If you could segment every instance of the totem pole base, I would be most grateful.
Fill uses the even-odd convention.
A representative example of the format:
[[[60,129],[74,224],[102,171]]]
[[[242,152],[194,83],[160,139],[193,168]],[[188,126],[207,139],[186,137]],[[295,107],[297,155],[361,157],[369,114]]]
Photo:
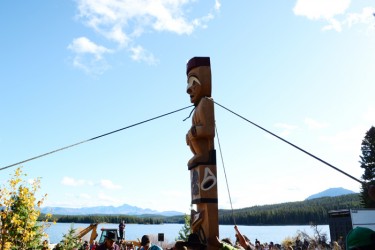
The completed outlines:
[[[215,239],[219,236],[218,213],[217,183],[216,170],[216,165],[200,165],[190,170],[191,174],[192,204],[196,204],[196,211],[193,210],[191,216],[191,232],[197,234],[201,242],[206,245],[208,250],[217,250],[217,247],[209,245],[207,239]]]

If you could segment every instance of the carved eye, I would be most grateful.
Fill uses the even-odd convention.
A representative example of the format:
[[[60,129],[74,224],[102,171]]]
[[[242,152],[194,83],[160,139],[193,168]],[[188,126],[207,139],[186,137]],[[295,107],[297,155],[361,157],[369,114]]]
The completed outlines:
[[[194,76],[190,76],[188,79],[188,85],[189,85],[193,86],[194,84],[195,81],[195,84],[199,84],[200,85],[201,84],[198,78]]]

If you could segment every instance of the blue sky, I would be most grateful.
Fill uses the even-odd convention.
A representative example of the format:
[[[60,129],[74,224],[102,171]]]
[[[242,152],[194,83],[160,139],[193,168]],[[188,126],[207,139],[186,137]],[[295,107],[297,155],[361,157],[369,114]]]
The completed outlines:
[[[101,1],[97,0],[55,1],[3,1],[0,5],[0,27],[2,35],[0,42],[0,168],[5,166],[127,126],[190,105],[186,89],[186,61],[195,56],[210,56],[213,81],[213,97],[215,101],[358,178],[364,173],[359,166],[360,144],[367,130],[375,124],[375,16],[374,1],[358,0],[230,1],[157,0],[153,1],[116,0]],[[184,140],[191,123],[190,119],[183,121],[191,112],[186,110],[23,164],[23,169],[29,178],[41,177],[41,193],[49,194],[44,206],[78,207],[127,204],[158,210],[175,210],[187,212],[190,204],[190,179],[186,164],[192,155]],[[218,106],[215,106],[216,121],[231,196],[234,208],[302,200],[310,195],[332,187],[342,187],[359,192],[360,184],[276,139]],[[219,208],[230,208],[222,163],[218,162]],[[15,167],[0,171],[0,184],[4,183],[14,171]],[[218,143],[214,142],[220,159]]]

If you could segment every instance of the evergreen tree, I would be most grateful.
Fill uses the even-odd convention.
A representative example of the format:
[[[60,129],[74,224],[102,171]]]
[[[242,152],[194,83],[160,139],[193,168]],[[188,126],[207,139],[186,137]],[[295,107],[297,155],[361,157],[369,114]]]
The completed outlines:
[[[76,229],[73,228],[73,225],[71,225],[70,229],[69,229],[67,234],[63,235],[63,239],[59,244],[59,249],[63,250],[67,250],[78,249],[83,245],[81,244],[79,239],[76,235]]]
[[[186,214],[185,214],[184,218],[185,222],[183,227],[180,230],[176,239],[176,240],[180,240],[187,241],[190,233],[190,216]]]
[[[362,188],[360,193],[362,205],[367,208],[375,208],[375,201],[371,200],[368,193],[368,184],[375,184],[375,127],[372,126],[366,134],[362,142],[361,147],[362,154],[360,163],[362,163],[360,167],[364,169],[364,172],[362,176],[363,181],[367,184],[362,184]]]

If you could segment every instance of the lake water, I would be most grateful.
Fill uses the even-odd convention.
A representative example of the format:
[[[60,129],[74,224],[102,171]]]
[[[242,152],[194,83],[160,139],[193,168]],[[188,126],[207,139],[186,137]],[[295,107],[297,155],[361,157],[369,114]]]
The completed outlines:
[[[313,236],[314,230],[309,226],[243,226],[239,225],[238,227],[242,234],[246,235],[253,243],[257,238],[261,242],[268,242],[272,241],[275,243],[280,243],[287,237],[293,237],[297,235],[298,231],[306,232],[309,235]],[[155,235],[157,239],[158,233],[164,233],[164,242],[174,242],[180,230],[183,226],[183,224],[169,224],[153,225],[131,224],[127,224],[126,227],[125,236],[127,240],[136,240],[141,238],[143,234]],[[69,230],[71,226],[77,229],[83,229],[91,224],[69,223],[57,223],[52,225],[45,231],[49,236],[50,243],[58,243]],[[235,237],[235,233],[233,225],[220,225],[219,228],[220,238],[229,237],[234,243]],[[97,240],[99,239],[101,232],[100,228],[118,228],[118,224],[99,224],[97,230],[98,236]],[[318,228],[321,234],[326,233],[327,237],[327,242],[329,242],[329,225],[319,225]]]

